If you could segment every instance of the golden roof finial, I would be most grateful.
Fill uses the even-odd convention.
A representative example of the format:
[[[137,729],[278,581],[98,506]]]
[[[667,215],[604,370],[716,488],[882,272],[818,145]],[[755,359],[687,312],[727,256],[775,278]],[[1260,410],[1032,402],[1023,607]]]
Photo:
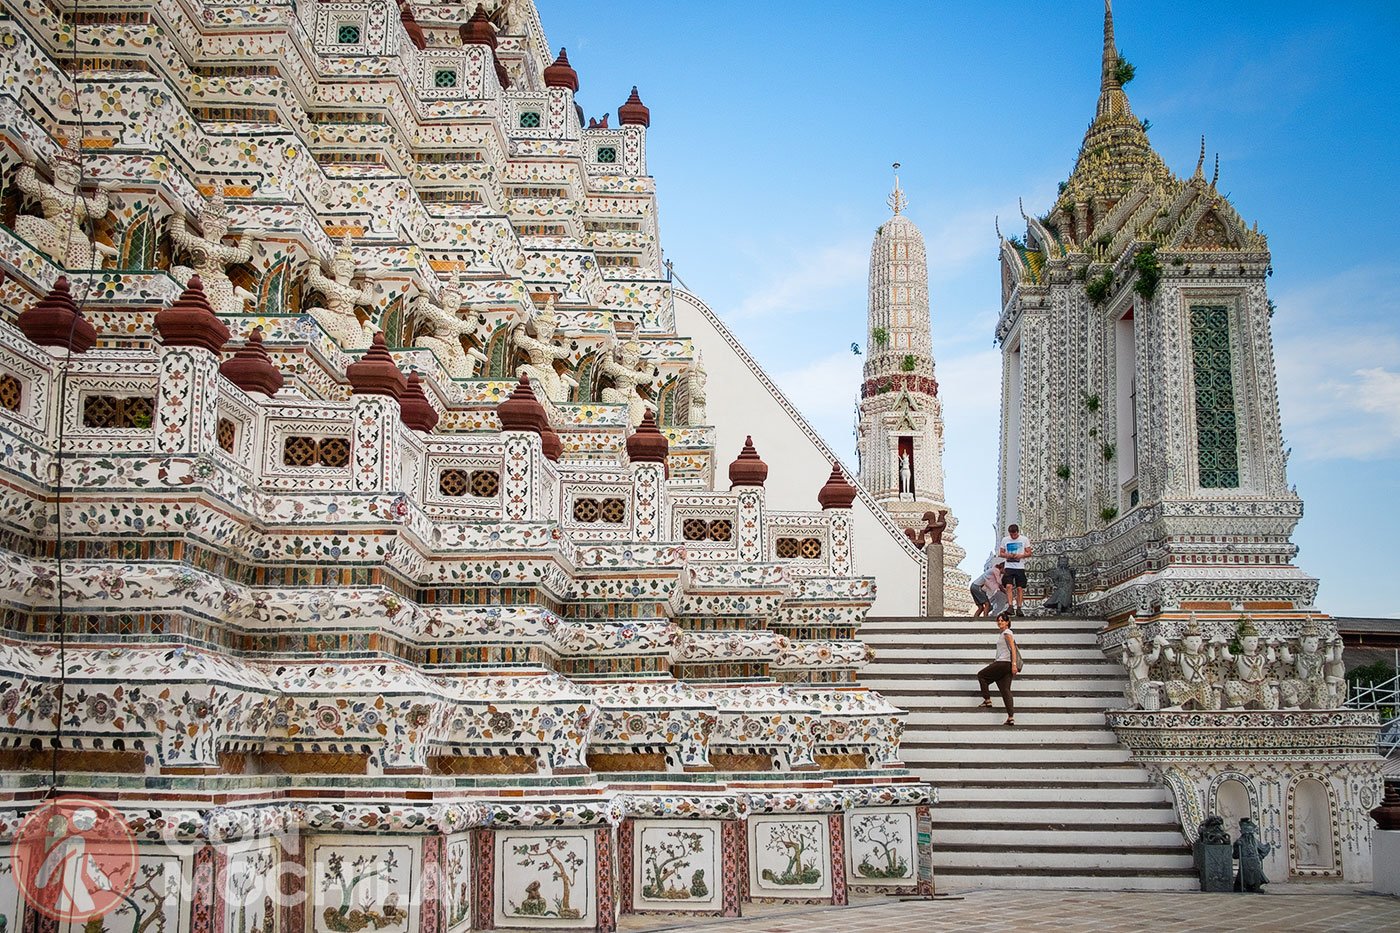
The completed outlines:
[[[1201,142],[1197,165],[1193,177],[1198,178],[1203,178],[1203,167],[1206,154],[1206,141],[1204,133],[1201,138]]]
[[[1105,12],[1104,16],[1101,91],[1122,87],[1117,75],[1119,57],[1114,34],[1113,14],[1110,0],[1105,0]]]
[[[887,200],[887,202],[895,215],[900,214],[907,206],[907,199],[900,186],[898,172],[901,164],[896,162],[892,165],[894,173],[894,186],[892,192]]]

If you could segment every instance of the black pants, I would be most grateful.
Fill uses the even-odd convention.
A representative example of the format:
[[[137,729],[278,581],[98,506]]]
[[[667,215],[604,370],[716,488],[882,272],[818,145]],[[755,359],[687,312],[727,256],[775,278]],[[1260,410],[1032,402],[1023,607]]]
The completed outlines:
[[[1011,661],[994,661],[979,671],[978,679],[984,700],[990,700],[989,684],[996,683],[1009,718],[1014,715],[1014,702],[1011,690],[1013,671]]]

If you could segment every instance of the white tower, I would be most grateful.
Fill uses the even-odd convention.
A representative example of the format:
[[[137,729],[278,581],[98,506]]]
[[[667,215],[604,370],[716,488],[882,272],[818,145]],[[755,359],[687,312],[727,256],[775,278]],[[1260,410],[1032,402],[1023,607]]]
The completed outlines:
[[[894,215],[877,229],[870,256],[867,356],[859,403],[858,449],[861,480],[901,528],[917,531],[924,527],[924,513],[946,511],[943,464],[943,422],[931,344],[926,251],[920,230],[902,213],[908,204],[897,175],[888,203]],[[955,518],[948,514],[948,527],[943,536],[945,559],[945,610],[950,613],[970,611],[969,579],[956,567],[966,554],[954,540]]]

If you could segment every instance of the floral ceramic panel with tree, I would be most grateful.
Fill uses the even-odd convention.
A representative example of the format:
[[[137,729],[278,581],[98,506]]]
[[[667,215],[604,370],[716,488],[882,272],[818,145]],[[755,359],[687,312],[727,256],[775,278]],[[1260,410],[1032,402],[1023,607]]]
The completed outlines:
[[[314,843],[312,847],[312,869],[307,881],[312,929],[318,933],[407,933],[416,929],[414,887],[417,854],[415,847],[407,845],[361,845],[353,837]]]
[[[751,892],[754,897],[799,898],[827,898],[831,896],[830,857],[830,841],[826,816],[755,815],[749,819]]]
[[[279,928],[280,880],[280,843],[274,838],[230,853],[221,880],[224,895],[223,908],[224,914],[223,933],[277,933]]]
[[[634,904],[638,909],[653,910],[700,911],[717,909],[721,902],[720,843],[720,824],[716,822],[638,820],[634,828],[633,878]]]
[[[495,918],[497,927],[592,927],[596,924],[595,848],[592,830],[500,831],[496,834],[496,878]]]
[[[884,809],[850,810],[846,820],[847,846],[847,878],[854,885],[893,885],[914,883],[917,872],[917,856],[915,832],[915,815],[913,809]]]

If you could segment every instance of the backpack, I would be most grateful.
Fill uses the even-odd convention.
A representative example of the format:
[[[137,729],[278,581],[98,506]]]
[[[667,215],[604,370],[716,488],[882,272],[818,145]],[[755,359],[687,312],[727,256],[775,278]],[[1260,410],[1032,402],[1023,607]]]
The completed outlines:
[[[1025,660],[1023,651],[1019,642],[1014,642],[1014,652],[1016,660],[1016,672],[1019,673],[1023,671],[1025,667]]]

